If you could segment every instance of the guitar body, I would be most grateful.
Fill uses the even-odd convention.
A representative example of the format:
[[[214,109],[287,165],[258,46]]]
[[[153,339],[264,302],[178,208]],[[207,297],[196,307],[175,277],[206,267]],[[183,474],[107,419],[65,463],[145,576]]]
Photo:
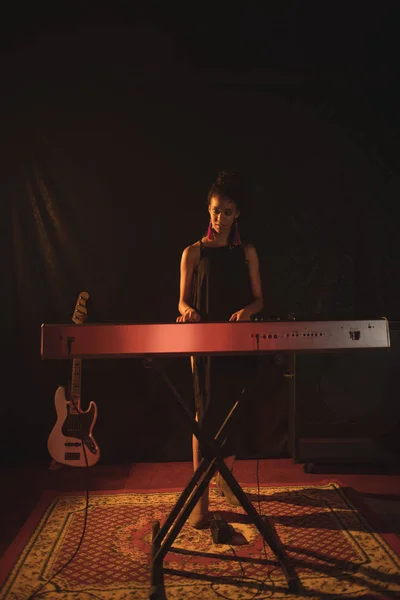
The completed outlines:
[[[100,457],[100,450],[92,434],[93,429],[97,418],[97,405],[91,401],[86,411],[81,411],[79,404],[77,410],[73,402],[67,399],[65,388],[60,385],[55,394],[55,406],[57,417],[56,422],[49,436],[47,445],[49,453],[54,460],[61,464],[78,467],[90,467],[97,463]]]

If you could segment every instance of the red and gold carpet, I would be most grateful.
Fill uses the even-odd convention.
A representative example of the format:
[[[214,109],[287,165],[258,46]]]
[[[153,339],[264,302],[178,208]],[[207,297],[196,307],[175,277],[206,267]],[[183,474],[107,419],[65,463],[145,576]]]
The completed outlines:
[[[261,587],[256,599],[295,598],[384,598],[400,596],[400,560],[398,554],[400,544],[374,531],[338,482],[318,485],[261,486],[259,499],[256,487],[244,487],[257,509],[271,518],[278,534],[293,562],[303,590],[299,596],[288,594],[284,576],[269,547],[264,549],[261,536],[248,520],[242,509],[231,511],[223,499],[211,490],[210,510],[219,510],[248,543],[234,547],[213,544],[209,530],[193,530],[186,523],[164,561],[166,594],[168,600],[221,598],[252,599]],[[164,520],[178,497],[179,492],[90,492],[86,532],[78,553],[66,567],[52,578],[76,551],[84,523],[86,497],[84,493],[44,496],[40,504],[0,563],[1,600],[25,600],[51,578],[50,582],[37,597],[61,600],[78,599],[126,600],[148,598],[150,583],[150,561],[151,525],[154,520]]]

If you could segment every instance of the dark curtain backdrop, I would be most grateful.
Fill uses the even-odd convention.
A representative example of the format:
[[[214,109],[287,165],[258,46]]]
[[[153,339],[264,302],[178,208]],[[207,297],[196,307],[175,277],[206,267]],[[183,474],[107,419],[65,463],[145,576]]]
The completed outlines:
[[[238,166],[248,181],[248,201],[241,219],[242,234],[258,246],[265,297],[265,316],[306,318],[377,317],[399,318],[398,172],[362,133],[375,114],[358,88],[350,97],[307,72],[242,71],[234,73],[223,69],[212,72],[197,68],[177,51],[173,37],[155,26],[119,27],[102,25],[30,38],[3,53],[1,197],[2,287],[1,291],[3,388],[1,405],[2,455],[6,460],[47,461],[46,440],[55,419],[53,398],[56,386],[69,380],[70,364],[40,360],[40,324],[69,322],[79,291],[89,291],[89,322],[172,322],[177,314],[180,256],[184,247],[199,238],[207,228],[207,190],[218,169],[227,164]],[[100,410],[95,436],[103,450],[103,460],[185,460],[190,458],[190,430],[181,419],[168,391],[139,360],[84,361],[82,405],[94,399]],[[246,434],[250,440],[257,422],[257,449],[267,457],[285,451],[286,390],[279,361],[269,360],[265,366],[271,399],[267,406],[268,385],[253,404]],[[166,367],[189,403],[193,400],[187,359],[165,359]],[[243,453],[250,451],[244,441]]]

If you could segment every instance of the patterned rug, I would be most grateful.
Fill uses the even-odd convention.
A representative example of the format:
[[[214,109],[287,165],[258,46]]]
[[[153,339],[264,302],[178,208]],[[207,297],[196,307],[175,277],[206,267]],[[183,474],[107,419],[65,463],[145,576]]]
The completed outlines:
[[[237,599],[314,598],[387,598],[400,596],[400,560],[394,549],[383,536],[374,531],[338,483],[261,487],[259,496],[256,487],[243,487],[259,512],[269,516],[291,559],[302,587],[300,595],[288,594],[285,576],[268,545],[264,546],[260,535],[241,508],[232,511],[212,488],[210,507],[224,515],[243,543],[234,546],[214,544],[209,530],[195,530],[186,523],[164,560],[166,597],[170,600],[204,600],[219,598]],[[84,493],[55,495],[44,499],[0,564],[1,600],[26,600],[47,581],[52,580],[34,598],[94,600],[141,600],[149,597],[151,527],[154,520],[164,521],[178,496],[178,492],[90,492],[86,527],[83,540],[76,555],[85,522],[86,497]]]

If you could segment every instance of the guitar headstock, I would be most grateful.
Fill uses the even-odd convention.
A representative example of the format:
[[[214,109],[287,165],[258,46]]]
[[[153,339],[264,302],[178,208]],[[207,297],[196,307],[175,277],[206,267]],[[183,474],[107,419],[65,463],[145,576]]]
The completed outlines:
[[[72,320],[75,324],[79,325],[84,323],[87,317],[86,303],[89,298],[89,293],[84,291],[79,294],[74,311],[72,316]]]

